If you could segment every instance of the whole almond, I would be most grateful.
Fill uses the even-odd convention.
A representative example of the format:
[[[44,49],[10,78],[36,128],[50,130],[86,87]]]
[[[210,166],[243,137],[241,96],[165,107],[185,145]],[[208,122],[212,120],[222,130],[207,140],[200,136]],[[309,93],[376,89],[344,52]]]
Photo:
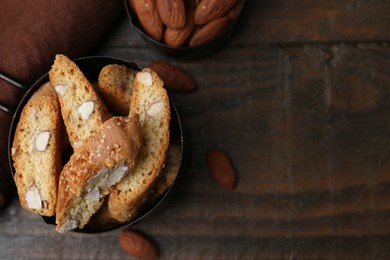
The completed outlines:
[[[195,83],[191,76],[183,70],[176,66],[163,61],[159,60],[152,62],[149,66],[152,70],[156,72],[163,81],[164,83],[164,87],[169,90],[173,91],[182,92],[189,92],[195,90]]]
[[[175,30],[174,29],[166,28],[164,36],[164,40],[166,44],[173,47],[177,47],[181,46],[188,40],[192,33],[195,27],[194,22],[194,9],[187,9],[186,16],[186,24],[183,28]]]
[[[236,183],[236,179],[237,179],[235,170],[231,161],[227,154],[221,150],[216,148],[211,150],[207,153],[206,159],[208,168],[210,172],[213,177],[220,185],[223,188],[230,191],[234,190]]]
[[[157,247],[153,241],[149,238],[143,234],[138,231],[130,230],[123,230],[119,236],[118,242],[121,247],[127,254],[146,260],[153,260],[157,259],[158,251]]]
[[[184,27],[186,22],[185,8],[183,0],[157,0],[157,6],[158,12],[162,21],[168,28],[173,29],[179,29]]]
[[[214,39],[219,36],[227,29],[231,22],[231,21],[227,16],[223,16],[223,17],[217,19],[195,30],[189,41],[189,46],[195,46],[203,44],[208,42]]]
[[[241,11],[242,6],[243,2],[243,0],[237,0],[236,4],[233,6],[227,14],[228,17],[233,21],[237,19]]]
[[[194,17],[196,26],[197,25],[203,25],[208,23],[227,14],[228,11],[234,6],[237,1],[238,0],[202,0],[197,7],[195,11],[195,17]]]
[[[161,41],[163,37],[164,27],[159,15],[156,4],[156,0],[128,0],[130,5],[137,17],[142,27],[146,34],[157,41]]]

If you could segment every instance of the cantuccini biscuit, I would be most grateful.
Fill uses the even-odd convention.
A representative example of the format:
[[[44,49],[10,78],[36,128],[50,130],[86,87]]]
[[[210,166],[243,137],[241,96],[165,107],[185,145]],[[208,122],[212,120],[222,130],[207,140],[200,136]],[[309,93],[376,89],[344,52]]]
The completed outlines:
[[[100,73],[98,78],[98,82],[95,86],[97,92],[102,98],[105,102],[110,111],[114,114],[124,116],[129,114],[131,98],[133,89],[134,79],[138,71],[134,70],[123,65],[114,64],[110,64],[103,67]]]
[[[152,203],[162,195],[174,182],[177,176],[179,170],[181,158],[181,149],[179,145],[173,145],[173,144],[169,146],[163,168],[159,177],[151,192],[150,196],[147,201],[148,203]]]
[[[127,117],[114,117],[106,121],[102,126],[101,130],[87,138],[83,144],[71,157],[69,161],[64,167],[60,176],[57,207],[56,214],[56,230],[61,233],[64,233],[77,228],[82,229],[88,222],[91,217],[99,208],[102,204],[105,196],[110,192],[112,186],[128,175],[135,166],[142,140],[141,133],[141,127],[138,118],[138,114],[132,114],[131,118]]]
[[[140,149],[140,153],[136,165],[132,174],[127,175],[117,184],[114,187],[107,198],[107,201],[98,213],[95,219],[100,223],[123,223],[129,221],[135,217],[141,207],[147,200],[158,178],[165,160],[166,154],[168,148],[170,133],[169,129],[170,119],[170,109],[169,98],[161,80],[156,73],[148,68],[146,68],[137,74],[135,78],[130,110],[130,115],[135,114],[139,114],[143,138],[143,144]]]
[[[17,188],[19,199],[22,207],[30,211],[46,216],[51,216],[55,214],[57,195],[58,177],[62,167],[61,160],[61,137],[63,130],[63,126],[60,113],[60,107],[57,95],[49,81],[41,87],[34,94],[23,109],[15,133],[11,154],[15,171],[14,177]]]
[[[50,80],[58,94],[61,107],[61,113],[64,121],[71,145],[75,149],[79,148],[82,144],[84,140],[92,134],[97,132],[105,121],[111,117],[111,115],[106,106],[95,91],[92,85],[75,63],[65,56],[58,54],[56,57],[49,74]]]

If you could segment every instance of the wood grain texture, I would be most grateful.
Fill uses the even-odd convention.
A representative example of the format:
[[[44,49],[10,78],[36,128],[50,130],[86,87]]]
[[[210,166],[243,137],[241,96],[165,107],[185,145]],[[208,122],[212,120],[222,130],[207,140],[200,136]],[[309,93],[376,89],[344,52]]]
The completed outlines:
[[[251,35],[249,40],[253,42],[275,43],[310,42],[325,42],[388,41],[390,38],[390,31],[388,26],[390,19],[384,10],[390,10],[390,5],[389,1],[383,0],[375,0],[371,1],[359,0],[347,0],[341,1],[335,0],[325,1],[323,0],[319,1],[303,0],[299,1],[279,0],[262,0],[260,1],[246,1],[244,22],[245,26],[244,30],[257,31],[257,33]]]
[[[197,91],[189,93],[171,93],[171,97],[178,109],[188,131],[191,156],[187,170],[169,206],[157,215],[138,224],[135,228],[143,231],[155,240],[159,248],[161,259],[386,259],[390,253],[390,101],[390,62],[388,1],[283,1],[253,1],[247,1],[248,15],[229,43],[217,53],[198,60],[178,61],[152,51],[124,19],[94,54],[115,56],[134,61],[144,66],[157,59],[167,60],[189,72],[197,83]],[[0,215],[0,259],[130,259],[117,244],[119,230],[98,235],[69,234],[59,235],[39,218],[21,209],[16,199]],[[229,153],[238,174],[238,184],[233,192],[226,192],[214,182],[207,169],[205,154],[215,146]]]

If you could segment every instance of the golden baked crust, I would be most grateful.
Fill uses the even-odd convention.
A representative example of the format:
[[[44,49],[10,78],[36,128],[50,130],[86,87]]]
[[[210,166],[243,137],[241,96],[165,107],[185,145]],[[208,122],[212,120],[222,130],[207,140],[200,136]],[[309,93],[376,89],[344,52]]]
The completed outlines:
[[[97,94],[89,81],[75,63],[65,56],[58,54],[56,57],[51,69],[49,72],[50,81],[54,87],[58,94],[61,107],[61,113],[64,121],[71,145],[75,149],[79,148],[82,144],[84,140],[92,134],[97,132],[101,126],[111,116],[106,106]]]
[[[30,99],[22,111],[21,116],[16,129],[12,149],[12,156],[15,173],[14,177],[18,192],[19,199],[22,207],[30,211],[46,216],[51,216],[55,214],[57,195],[57,189],[58,177],[61,170],[61,135],[63,127],[60,114],[60,107],[57,95],[49,81],[38,89]]]
[[[150,196],[147,201],[148,204],[152,203],[162,195],[174,182],[177,176],[179,170],[181,157],[181,153],[179,145],[171,144],[168,149],[163,169],[162,168],[161,173],[152,190]]]
[[[134,70],[123,65],[114,64],[110,64],[103,67],[99,75],[98,80],[98,84],[95,85],[95,89],[105,102],[110,111],[114,114],[117,115],[125,116],[129,114],[131,98],[133,89],[134,79],[138,71]]]
[[[64,167],[60,176],[56,217],[57,226],[56,230],[61,233],[67,232],[76,228],[83,228],[90,218],[99,208],[102,205],[104,197],[110,192],[112,186],[117,183],[133,169],[136,163],[138,152],[142,142],[141,129],[137,114],[132,114],[131,118],[127,117],[114,117],[106,121],[98,132],[86,139],[84,143],[71,157],[69,161]]]
[[[169,143],[170,104],[168,96],[162,81],[155,72],[147,67],[136,75],[132,97],[130,111],[130,115],[135,114],[139,114],[143,137],[143,144],[134,170],[132,174],[125,177],[118,184],[114,186],[107,199],[107,203],[99,211],[96,217],[98,223],[102,224],[107,223],[122,223],[127,222],[134,218],[148,198],[153,187],[161,171],[166,155]]]

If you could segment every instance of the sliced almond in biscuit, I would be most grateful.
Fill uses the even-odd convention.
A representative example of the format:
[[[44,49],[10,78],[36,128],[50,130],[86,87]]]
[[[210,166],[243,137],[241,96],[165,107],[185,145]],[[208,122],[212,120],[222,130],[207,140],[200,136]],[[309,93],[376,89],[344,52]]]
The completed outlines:
[[[51,133],[50,131],[42,131],[37,134],[34,140],[34,146],[37,151],[41,152],[45,151],[50,139]]]
[[[87,120],[88,120],[92,113],[93,113],[95,104],[94,103],[93,101],[89,100],[90,101],[86,101],[79,105],[77,108],[78,113],[81,115],[82,119]]]
[[[38,189],[37,186],[33,185],[28,189],[28,190],[25,197],[27,204],[30,209],[41,209],[42,207],[42,202],[40,194]]]
[[[66,85],[56,85],[55,88],[56,92],[60,95],[63,96],[67,87]]]
[[[151,104],[150,105],[147,111],[148,115],[152,117],[154,117],[160,113],[162,111],[164,107],[164,103],[161,101],[156,101]]]
[[[138,75],[138,80],[143,84],[148,86],[152,86],[153,83],[152,76],[149,72],[142,71],[144,72],[139,72]]]

